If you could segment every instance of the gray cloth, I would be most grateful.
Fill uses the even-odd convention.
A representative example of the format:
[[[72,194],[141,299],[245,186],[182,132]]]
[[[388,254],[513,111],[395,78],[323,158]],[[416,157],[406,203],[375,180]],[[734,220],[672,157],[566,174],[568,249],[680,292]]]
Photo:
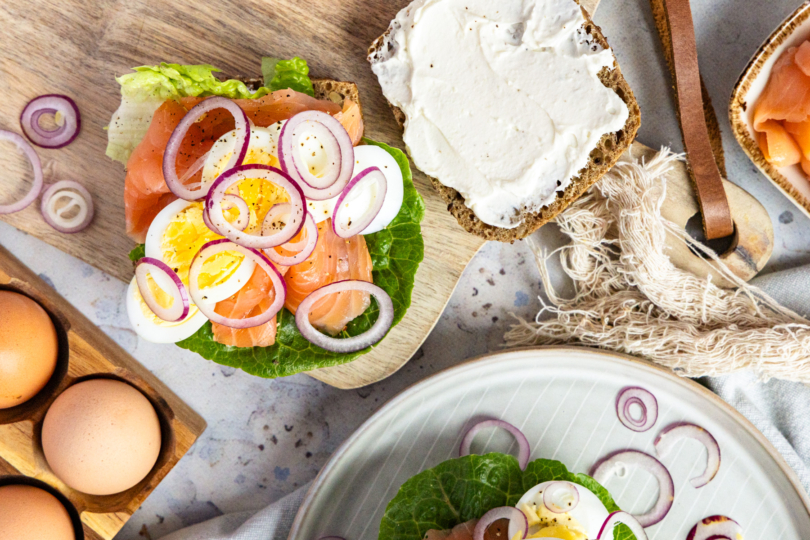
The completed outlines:
[[[701,381],[744,415],[767,437],[797,474],[806,491],[810,492],[810,430],[807,425],[810,414],[810,387],[797,383],[773,380],[763,384],[750,374],[736,374],[722,377],[706,378]],[[256,513],[251,512],[225,515],[173,533],[161,540],[283,540],[287,538],[294,516],[309,486],[305,486]],[[770,274],[751,281],[783,305],[806,316],[810,314],[810,266]]]

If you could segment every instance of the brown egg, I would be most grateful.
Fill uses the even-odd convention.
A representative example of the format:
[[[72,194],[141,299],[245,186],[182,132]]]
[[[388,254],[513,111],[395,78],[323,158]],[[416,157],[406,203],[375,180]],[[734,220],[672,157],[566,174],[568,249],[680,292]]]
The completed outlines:
[[[0,291],[0,409],[6,409],[21,404],[35,396],[47,383],[55,371],[57,358],[58,346],[56,330],[47,312],[37,303],[24,295],[9,291]]]
[[[127,490],[145,478],[156,462],[161,446],[161,437],[159,419],[153,406],[140,391],[123,382],[107,379],[91,379],[72,386],[59,395],[47,412],[42,426],[42,447],[48,464],[58,478],[77,491],[94,495],[109,495]]]
[[[24,485],[9,485],[0,487],[0,540],[75,540],[76,536],[69,513],[63,505],[56,497],[44,490],[36,487]]]

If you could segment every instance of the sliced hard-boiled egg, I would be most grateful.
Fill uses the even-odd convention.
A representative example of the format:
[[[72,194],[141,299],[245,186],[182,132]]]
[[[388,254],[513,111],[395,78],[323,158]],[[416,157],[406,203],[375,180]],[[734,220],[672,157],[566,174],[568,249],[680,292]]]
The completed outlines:
[[[379,212],[372,222],[360,234],[372,234],[385,228],[398,214],[403,202],[404,190],[402,172],[397,162],[390,154],[380,147],[372,145],[363,145],[354,148],[355,161],[353,177],[368,168],[376,166],[382,171],[386,178],[387,184],[385,199]],[[343,204],[351,207],[353,215],[361,215],[371,206],[375,192],[373,187],[366,189],[357,189],[343,201]],[[324,201],[307,201],[308,209],[318,224],[333,215],[338,196]]]
[[[174,270],[183,283],[188,286],[189,269],[195,255],[205,243],[222,237],[211,231],[205,224],[202,217],[204,203],[178,200],[171,203],[156,215],[148,230],[145,243],[145,256],[161,260]],[[228,298],[240,290],[248,282],[255,268],[255,262],[235,252],[228,251],[209,258],[205,263],[199,279],[199,286],[205,293],[207,300],[214,303]],[[152,277],[160,288],[167,290],[171,287],[168,277],[156,272]]]
[[[156,343],[175,343],[191,336],[208,320],[196,306],[191,305],[189,313],[183,320],[176,322],[167,322],[157,317],[144,302],[134,277],[127,288],[126,297],[126,308],[129,319],[136,333],[145,340]]]
[[[516,506],[527,516],[529,527],[527,538],[538,538],[551,537],[566,540],[585,540],[598,537],[602,525],[608,517],[609,513],[599,498],[592,492],[580,484],[574,484],[579,494],[578,504],[568,513],[554,513],[546,507],[543,501],[543,492],[552,482],[544,482],[532,488],[523,495]]]
[[[249,224],[246,230],[247,234],[259,234],[264,217],[271,207],[278,203],[290,200],[285,190],[273,183],[265,180],[248,178],[229,189],[231,193],[238,195],[247,203],[251,214]],[[251,127],[248,149],[243,164],[259,164],[279,167],[278,152],[278,138],[285,121],[281,121],[267,128],[259,127]],[[203,168],[202,179],[203,185],[210,185],[223,173],[234,151],[235,143],[235,130],[225,134],[216,141],[207,155]]]

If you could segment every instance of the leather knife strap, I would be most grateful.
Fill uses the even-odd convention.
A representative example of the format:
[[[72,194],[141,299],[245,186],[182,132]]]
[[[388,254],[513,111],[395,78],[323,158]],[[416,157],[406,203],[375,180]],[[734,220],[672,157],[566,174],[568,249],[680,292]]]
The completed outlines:
[[[671,37],[677,101],[683,134],[684,143],[703,218],[704,230],[707,239],[714,239],[728,236],[733,233],[734,227],[728,202],[722,182],[722,178],[713,154],[704,111],[694,29],[690,4],[689,0],[664,0]]]

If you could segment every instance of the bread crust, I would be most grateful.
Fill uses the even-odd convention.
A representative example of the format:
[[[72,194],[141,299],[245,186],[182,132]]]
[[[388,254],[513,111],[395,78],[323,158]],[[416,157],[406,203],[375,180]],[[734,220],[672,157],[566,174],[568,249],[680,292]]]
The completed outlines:
[[[623,128],[616,132],[605,134],[591,153],[589,162],[563,191],[558,191],[556,200],[535,212],[524,211],[521,216],[523,220],[516,228],[508,229],[489,225],[480,220],[466,204],[462,195],[456,190],[441,183],[438,179],[427,176],[447,206],[448,210],[466,231],[486,239],[510,243],[528,236],[540,227],[552,219],[583,194],[616,164],[619,158],[632,143],[640,126],[640,111],[632,90],[622,74],[618,64],[615,60],[612,69],[603,68],[598,75],[601,82],[607,87],[612,89],[627,105],[629,112],[629,117]],[[586,20],[584,27],[593,40],[604,48],[609,50],[609,45],[600,28],[590,18],[587,12],[583,9],[583,14]],[[375,56],[385,44],[385,39],[391,32],[390,28],[374,41],[368,52],[369,61],[373,63]],[[406,117],[402,110],[388,102],[400,127],[404,129]]]

